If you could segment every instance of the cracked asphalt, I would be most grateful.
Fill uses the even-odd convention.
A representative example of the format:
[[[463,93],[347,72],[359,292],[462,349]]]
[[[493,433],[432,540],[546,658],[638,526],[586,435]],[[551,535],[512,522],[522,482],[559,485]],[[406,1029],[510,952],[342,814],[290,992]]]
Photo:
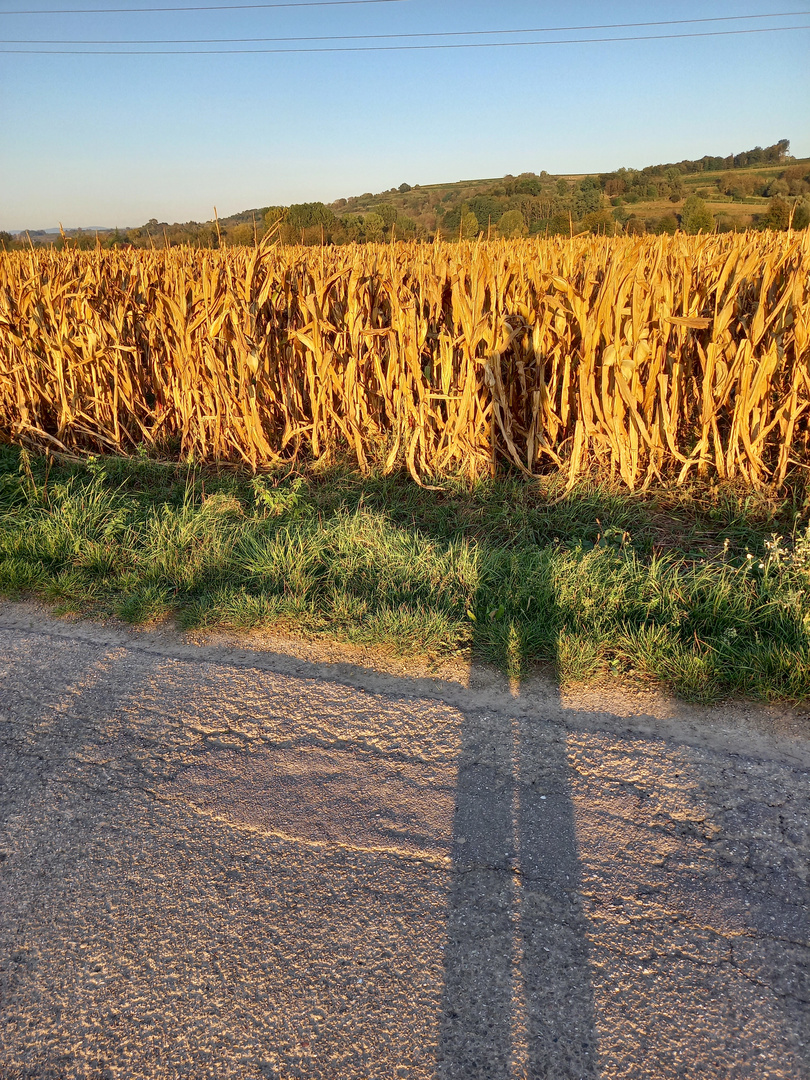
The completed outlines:
[[[550,686],[496,687],[481,681],[392,674],[276,650],[190,642],[176,635],[59,621],[24,605],[0,604],[0,1077],[45,1080],[204,1078],[531,1078],[601,1080],[672,1078],[810,1079],[810,794],[808,718],[793,712],[788,734],[720,722],[717,712],[669,718],[640,699],[626,706],[567,700]]]

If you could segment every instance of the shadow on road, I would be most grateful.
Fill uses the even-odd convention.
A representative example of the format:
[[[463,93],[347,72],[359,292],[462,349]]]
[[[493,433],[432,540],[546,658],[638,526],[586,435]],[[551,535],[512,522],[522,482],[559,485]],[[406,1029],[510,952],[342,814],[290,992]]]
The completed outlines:
[[[291,655],[192,645],[85,624],[17,625],[0,611],[0,753],[8,783],[0,792],[0,990],[11,1007],[0,1033],[0,1056],[45,1078],[64,1065],[94,1075],[125,1059],[127,1075],[154,1075],[155,1063],[216,1063],[217,1078],[404,1076],[417,1080],[598,1080],[627,1075],[785,1080],[808,1076],[806,845],[807,773],[757,756],[630,732],[619,716],[594,718],[563,704],[557,691],[527,683],[514,694],[305,660]]]
[[[580,873],[564,740],[551,735],[543,740],[535,730],[528,739],[522,723],[503,716],[468,713],[463,722],[453,834],[453,869],[448,904],[445,973],[437,1074],[444,1080],[466,1077],[553,1077],[557,1080],[597,1078],[597,1044],[584,915],[579,893]]]

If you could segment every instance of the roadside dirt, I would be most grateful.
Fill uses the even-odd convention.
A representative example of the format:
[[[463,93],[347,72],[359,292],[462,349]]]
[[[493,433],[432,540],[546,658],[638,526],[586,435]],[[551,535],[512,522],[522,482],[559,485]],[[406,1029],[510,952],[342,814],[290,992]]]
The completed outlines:
[[[565,691],[540,676],[512,686],[494,670],[454,660],[435,667],[382,653],[267,634],[197,636],[57,619],[34,605],[0,605],[0,1077],[61,1078],[442,1078],[810,1078],[810,719],[806,710],[735,703],[702,710],[614,684]]]

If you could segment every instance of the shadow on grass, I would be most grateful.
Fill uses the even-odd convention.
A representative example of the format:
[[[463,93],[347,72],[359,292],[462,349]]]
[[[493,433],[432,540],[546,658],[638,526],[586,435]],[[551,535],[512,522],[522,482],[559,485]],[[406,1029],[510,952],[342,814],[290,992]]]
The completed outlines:
[[[561,497],[558,488],[506,477],[473,486],[449,482],[441,492],[425,491],[401,476],[366,476],[338,468],[296,477],[279,474],[252,478],[114,459],[50,467],[6,447],[0,453],[0,590],[7,594],[32,592],[69,610],[114,614],[134,623],[175,616],[183,629],[219,625],[238,629],[280,624],[306,632],[437,655],[466,648],[518,678],[535,664],[554,664],[562,680],[577,681],[608,671],[657,680],[684,697],[707,701],[728,693],[798,699],[810,694],[810,657],[808,653],[810,534],[795,533],[776,551],[765,546],[772,531],[789,536],[796,508],[788,502],[777,505],[731,489],[629,495],[605,486],[583,486]]]
[[[559,730],[526,717],[522,712],[465,709],[461,724],[447,925],[447,939],[437,1075],[443,1080],[552,1077],[556,1080],[599,1080],[598,1044],[577,838],[565,739]],[[514,589],[520,577],[523,593],[534,597],[531,617],[518,622],[504,601],[492,609],[493,588],[485,588],[473,605],[479,616],[473,624],[472,653],[498,656],[509,677],[513,697],[519,705],[521,678],[538,653],[558,669],[556,644],[564,616],[557,607],[553,560],[545,559],[517,567],[513,556],[498,584],[503,592]]]

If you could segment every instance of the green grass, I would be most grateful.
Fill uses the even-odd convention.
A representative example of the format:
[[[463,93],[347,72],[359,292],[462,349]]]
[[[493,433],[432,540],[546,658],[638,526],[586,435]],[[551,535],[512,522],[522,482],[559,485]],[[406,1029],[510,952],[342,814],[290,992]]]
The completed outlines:
[[[281,473],[258,477],[114,458],[51,464],[16,448],[0,447],[0,593],[8,597],[35,596],[53,603],[58,610],[144,622],[171,617],[183,628],[222,626],[244,628],[272,625],[436,655],[468,650],[519,677],[539,663],[553,664],[563,682],[580,681],[609,673],[660,682],[681,696],[706,702],[730,694],[795,701],[810,696],[810,551],[804,506],[725,487],[628,495],[603,484],[582,485],[565,496],[554,479],[543,483],[507,478],[427,492],[402,475],[362,477],[346,467],[288,477]],[[773,533],[784,539],[768,550]]]

